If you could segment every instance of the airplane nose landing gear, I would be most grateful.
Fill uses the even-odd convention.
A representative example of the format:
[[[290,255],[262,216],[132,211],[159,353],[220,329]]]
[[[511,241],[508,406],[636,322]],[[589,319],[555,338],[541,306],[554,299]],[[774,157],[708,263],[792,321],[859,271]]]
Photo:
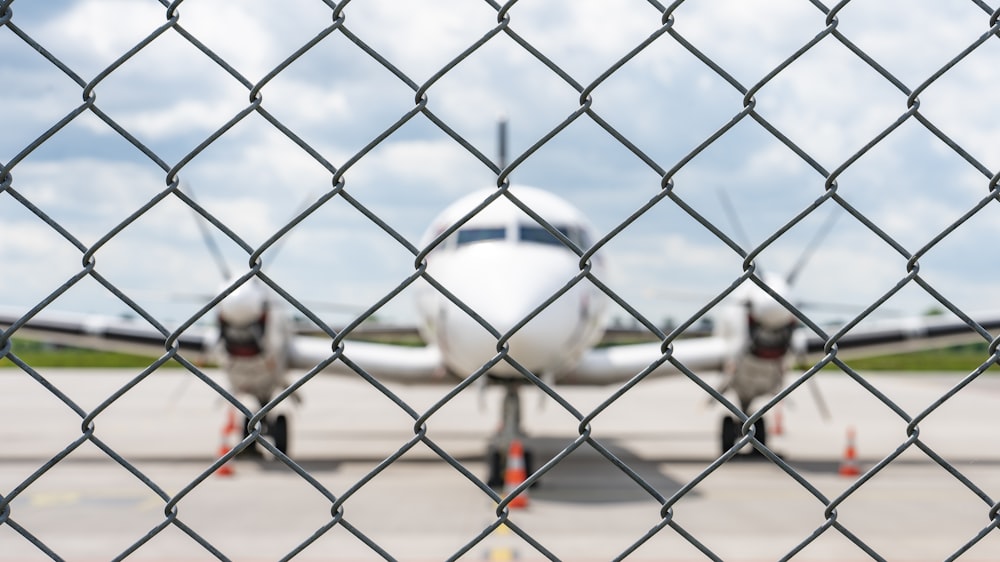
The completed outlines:
[[[741,436],[741,430],[742,422],[731,416],[727,415],[722,419],[721,436],[721,453],[726,454],[735,444]],[[762,418],[755,422],[755,437],[762,445],[766,446],[767,437],[765,420]],[[754,456],[763,456],[756,448],[752,448],[748,454],[740,455],[736,458]]]
[[[486,481],[487,485],[496,490],[502,489],[504,482],[504,476],[508,461],[508,453],[511,443],[517,440],[525,444],[525,438],[521,425],[521,411],[518,381],[511,381],[504,384],[505,392],[502,405],[502,416],[501,425],[498,431],[491,439],[486,452],[486,458],[488,473]],[[525,446],[524,453],[525,473],[530,476],[533,468],[533,455],[531,450]]]

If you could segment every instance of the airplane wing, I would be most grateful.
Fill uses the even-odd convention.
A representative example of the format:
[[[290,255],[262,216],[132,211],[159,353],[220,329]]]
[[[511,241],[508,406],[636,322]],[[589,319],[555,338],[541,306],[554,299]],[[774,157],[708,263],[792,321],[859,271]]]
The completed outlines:
[[[95,315],[42,311],[19,328],[12,336],[75,347],[137,354],[152,357],[162,356],[166,351],[166,337],[149,324],[139,320],[103,315]],[[441,382],[446,378],[438,348],[431,346],[415,347],[391,344],[346,340],[344,357],[380,380],[407,383],[424,383]],[[331,341],[328,337],[295,336],[290,340],[288,352],[290,367],[308,369],[332,356]],[[176,343],[182,356],[193,362],[201,362],[215,357],[218,335],[215,329],[191,327],[178,337]],[[6,330],[21,319],[24,311],[11,308],[0,308],[0,329]],[[324,369],[324,373],[333,374],[358,375],[344,361],[339,359]]]
[[[661,361],[663,355],[660,342],[620,345],[592,349],[585,353],[575,370],[564,378],[560,378],[559,382],[565,384],[609,384],[628,380],[648,367],[652,363]],[[718,336],[710,336],[674,340],[672,356],[690,370],[698,370],[720,371],[724,362],[740,351],[741,343],[734,338],[725,338]],[[671,362],[663,360],[651,374],[659,375],[679,372]]]
[[[337,359],[322,371],[326,374],[340,374],[352,376],[359,376],[357,372],[348,365],[349,362],[361,367],[367,373],[380,380],[412,384],[442,382],[448,380],[439,349],[434,346],[408,346],[396,344],[370,342],[346,339],[343,343],[344,347],[343,359]],[[333,355],[330,338],[322,337],[298,336],[292,339],[289,352],[289,363],[293,368],[310,369]]]
[[[844,359],[902,353],[964,344],[989,342],[957,317],[940,315],[879,320],[860,324],[837,339],[837,357]],[[826,340],[803,328],[796,335],[795,347],[808,361],[815,361],[824,356]],[[982,328],[994,334],[1000,330],[1000,311],[971,315]],[[836,331],[828,331],[831,337]]]
[[[83,348],[104,350],[158,357],[167,351],[166,336],[147,323],[139,320],[112,316],[49,312],[45,311],[32,318],[15,332],[13,336]],[[216,331],[199,327],[191,327],[174,340],[181,354],[190,361],[203,361],[209,358],[217,339]],[[23,316],[24,311],[10,308],[0,308],[0,329],[7,330]]]
[[[901,353],[988,341],[960,319],[953,316],[918,316],[861,323],[837,339],[837,358],[846,359]],[[651,374],[655,376],[679,372],[669,361],[663,361],[659,342],[595,348],[586,353],[575,370],[558,381],[563,384],[612,384],[629,380],[655,362],[660,362]],[[736,356],[743,351],[737,338],[725,338],[715,335],[674,340],[672,357],[694,372],[722,370],[725,361]],[[796,331],[791,352],[808,361],[817,361],[824,356],[826,340],[804,327]],[[978,314],[973,317],[983,329],[994,334],[1000,330],[1000,312]]]
[[[958,318],[942,316],[921,316],[868,322],[853,328],[838,340],[838,357],[846,359],[921,350],[985,341],[981,336]],[[574,370],[558,378],[558,383],[568,385],[591,385],[612,384],[627,381],[654,363],[658,363],[651,375],[658,376],[680,372],[671,362],[662,359],[660,342],[595,347],[585,353]],[[412,383],[440,381],[445,378],[439,351],[433,347],[409,347],[347,340],[345,344],[345,355],[375,377],[391,381]],[[714,335],[678,339],[673,342],[672,357],[693,372],[722,371],[725,362],[742,352],[743,343],[736,338]],[[301,367],[311,367],[331,354],[329,340],[317,338],[297,338],[292,362]],[[797,331],[794,352],[803,350],[806,357],[814,362],[823,356],[825,340],[803,328]],[[989,331],[1000,330],[1000,313],[977,315],[981,327]],[[354,373],[339,361],[328,367],[328,371]]]

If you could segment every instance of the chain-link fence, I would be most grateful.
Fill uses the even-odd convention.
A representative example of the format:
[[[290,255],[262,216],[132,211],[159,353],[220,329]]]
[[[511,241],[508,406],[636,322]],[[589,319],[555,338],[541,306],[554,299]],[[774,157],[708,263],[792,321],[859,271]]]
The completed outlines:
[[[996,532],[1000,503],[920,438],[919,425],[989,368],[997,358],[995,338],[968,313],[987,298],[936,282],[926,262],[950,264],[937,250],[984,222],[998,192],[994,93],[1000,10],[978,0],[937,4],[862,2],[732,2],[720,7],[694,2],[612,4],[519,2],[441,3],[300,2],[287,9],[309,15],[292,24],[271,4],[228,6],[194,0],[153,3],[160,20],[135,2],[32,3],[0,1],[4,139],[0,168],[0,207],[34,220],[31,232],[19,233],[4,225],[3,257],[16,273],[21,254],[65,274],[56,286],[21,300],[20,316],[2,336],[2,353],[82,420],[80,435],[14,487],[0,490],[0,522],[55,560],[63,557],[19,521],[15,501],[85,443],[94,445],[161,500],[162,521],[115,556],[126,559],[168,529],[179,529],[211,556],[228,557],[178,507],[229,459],[221,458],[174,492],[103,441],[94,420],[166,363],[177,363],[257,424],[331,363],[350,361],[340,344],[366,320],[385,311],[416,283],[427,281],[475,318],[473,311],[426,273],[425,257],[472,216],[467,216],[421,247],[410,225],[444,196],[426,187],[444,175],[460,187],[494,177],[502,198],[518,174],[555,185],[641,186],[595,189],[572,200],[608,208],[593,244],[576,248],[581,270],[548,304],[578,284],[594,284],[619,306],[625,319],[662,342],[662,357],[589,411],[580,412],[540,373],[523,372],[526,380],[579,422],[579,436],[540,467],[541,479],[576,449],[593,449],[659,504],[659,520],[618,555],[624,559],[660,533],[675,533],[711,559],[721,559],[674,515],[674,507],[738,454],[739,446],[723,454],[670,494],[656,488],[591,434],[603,412],[641,383],[653,366],[667,361],[742,419],[739,445],[751,444],[816,500],[823,522],[784,556],[790,559],[827,534],[841,534],[874,560],[883,556],[838,519],[838,509],[904,453],[920,450],[981,502],[984,523],[950,557],[956,559]],[[227,292],[259,277],[333,341],[328,358],[296,379],[261,409],[243,404],[194,363],[185,332],[212,313],[226,291],[169,322],[135,290],[133,283],[177,284],[197,262],[168,258],[146,278],[126,273],[157,259],[134,254],[128,267],[108,273],[100,258],[128,238],[123,254],[145,246],[130,233],[149,228],[149,245],[173,243],[189,254],[205,252],[197,237],[178,237],[166,208],[190,211],[247,266]],[[906,439],[845,490],[831,497],[763,444],[751,427],[822,369],[832,364],[906,423]],[[671,353],[673,343],[741,285],[759,285],[792,312],[808,332],[822,341],[822,359],[789,374],[782,391],[746,415]],[[19,329],[88,282],[159,335],[167,353],[92,409],[83,408],[10,349]],[[979,368],[922,411],[905,411],[837,355],[838,341],[907,292],[917,292],[959,319],[987,345]],[[785,243],[801,245],[802,231],[832,210],[843,217],[838,229],[859,231],[894,267],[835,330],[827,331],[804,306],[788,301],[766,283],[757,261],[782,262]],[[720,284],[664,330],[648,298],[590,271],[595,254],[624,240],[641,241],[655,224],[680,217],[724,265],[695,263],[722,271]],[[265,272],[267,255],[333,207],[354,228],[383,240],[378,254],[395,265],[360,260],[323,275],[318,256],[306,260],[313,274],[365,285],[358,271],[389,275],[393,282],[364,297],[342,331],[314,311],[302,294],[299,276]],[[468,557],[495,530],[507,527],[543,557],[559,557],[512,516],[508,502],[427,433],[427,422],[450,400],[486,379],[491,363],[457,381],[432,407],[420,412],[399,399],[397,406],[413,420],[414,437],[344,490],[331,490],[269,441],[257,440],[329,504],[330,519],[285,556],[292,558],[332,531],[344,529],[385,559],[399,558],[351,522],[349,500],[384,470],[416,447],[425,447],[497,503],[495,518],[451,555]],[[89,223],[77,217],[117,203],[91,184],[105,180],[88,165],[102,157],[85,144],[88,135],[115,139],[115,149],[133,155],[120,173],[156,174],[167,187],[129,198],[138,205]],[[751,223],[763,241],[756,243],[714,208],[700,183],[747,182],[749,198],[789,204],[781,217]],[[881,55],[896,36],[895,22],[918,11],[950,32],[947,16],[974,22],[924,51],[907,47],[918,61]],[[167,91],[188,64],[198,78],[242,97],[241,105],[192,103],[144,120],[138,112],[181,92]],[[290,188],[300,173],[317,191],[289,219],[255,232],[232,207],[251,215],[241,191],[265,193],[277,207],[300,196]],[[909,219],[917,224],[915,235],[877,202],[909,211],[920,193],[908,190],[909,168],[943,190],[972,185],[973,192]],[[528,118],[518,102],[548,110],[515,144],[508,162],[494,162],[491,128],[498,110],[510,110],[515,129]],[[774,92],[798,90],[832,115],[833,123],[799,119]],[[850,287],[847,269],[877,278],[880,270],[854,254],[846,264],[820,252],[834,285]],[[241,160],[250,170],[228,169],[250,127],[265,128],[279,139]],[[228,184],[232,189],[196,199],[182,184],[192,176]],[[770,146],[746,167],[724,176],[732,152],[754,145]],[[965,86],[948,80],[971,66],[976,103],[946,97]],[[62,249],[43,256],[30,248],[9,248],[35,236],[56,237]],[[683,257],[644,248],[636,260],[682,267]],[[63,163],[65,175],[39,176],[32,159]],[[256,8],[271,13],[257,36],[245,15]],[[114,22],[116,9],[131,29],[100,45]],[[900,139],[915,135],[935,148],[912,154]],[[864,13],[879,24],[855,34],[850,22]],[[496,363],[506,361],[506,335],[484,325],[498,339]],[[75,18],[63,27],[40,24],[62,10]],[[772,23],[749,45],[747,21]],[[396,399],[391,388],[352,365],[375,389]],[[56,93],[35,89],[39,63]],[[979,129],[954,124],[966,104]],[[936,37],[931,28],[907,29],[916,43]],[[425,152],[427,138],[450,151],[444,159]],[[989,262],[990,240],[979,238],[977,262]],[[633,93],[628,89],[653,72],[668,73]],[[102,55],[88,60],[65,46],[74,44]],[[287,53],[264,40],[273,33],[284,37]],[[310,110],[282,117],[287,100]],[[250,39],[226,43],[228,25]],[[418,29],[427,20],[447,24],[432,33]],[[898,159],[880,174],[867,163],[884,161]],[[159,79],[139,83],[137,66]],[[7,292],[12,284],[30,284],[5,272]],[[552,234],[571,247],[574,242],[546,223]],[[357,96],[350,91],[358,82],[372,85]],[[765,216],[760,202],[740,206]],[[247,448],[260,434],[252,432],[238,449]],[[66,89],[83,98],[67,105]],[[209,7],[217,25],[204,27]],[[192,123],[181,135],[170,128]],[[762,43],[781,47],[758,53]]]

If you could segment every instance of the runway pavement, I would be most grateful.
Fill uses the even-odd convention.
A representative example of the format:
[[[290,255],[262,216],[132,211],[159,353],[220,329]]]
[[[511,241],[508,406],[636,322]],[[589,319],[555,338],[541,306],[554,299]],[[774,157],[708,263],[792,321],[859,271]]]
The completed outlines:
[[[905,420],[844,375],[823,374],[818,381],[834,417],[824,422],[805,387],[794,392],[778,418],[771,415],[769,443],[812,488],[813,492],[771,462],[735,461],[711,472],[673,506],[671,523],[636,548],[628,560],[708,560],[684,533],[725,561],[779,560],[824,526],[826,508],[820,496],[833,500],[858,481],[838,473],[845,460],[848,428],[854,428],[858,467],[865,472],[908,440]],[[1000,561],[1000,531],[989,529],[990,502],[1000,498],[1000,442],[996,427],[1000,378],[993,376],[976,381],[931,413],[919,426],[921,440],[977,489],[978,493],[914,446],[837,506],[837,524],[885,559],[897,561],[944,560],[982,532],[988,533],[961,560]],[[8,517],[64,560],[106,560],[116,557],[164,521],[165,501],[91,442],[83,444],[21,491],[19,486],[81,436],[81,418],[44,387],[16,369],[0,369],[0,495],[15,493]],[[182,530],[187,527],[232,560],[280,560],[332,521],[331,503],[313,484],[276,460],[237,460],[232,477],[212,475],[177,503],[178,525],[169,525],[132,554],[129,560],[213,560],[212,553]],[[467,550],[466,560],[545,559],[514,530],[521,529],[561,560],[613,560],[662,522],[658,501],[586,444],[553,468],[531,492],[529,508],[511,512],[511,527],[501,527]],[[444,560],[461,550],[497,521],[495,505],[475,484],[421,443],[353,493],[343,506],[343,520],[397,560]],[[226,406],[209,388],[180,369],[156,372],[102,411],[95,420],[96,436],[172,497],[212,464],[223,439]],[[716,459],[721,408],[708,405],[703,392],[685,378],[647,380],[592,421],[593,435],[666,499],[701,477]],[[360,381],[326,377],[312,380],[302,389],[303,404],[292,410],[292,456],[319,486],[340,497],[413,437],[413,420],[389,399]],[[478,476],[484,476],[484,443],[498,421],[499,393],[469,389],[435,413],[427,423],[429,438]],[[577,419],[536,391],[523,392],[525,423],[537,466],[555,455],[579,435]],[[933,404],[962,378],[958,374],[871,374],[866,379],[912,417]],[[43,370],[48,382],[88,412],[127,383],[134,371]],[[380,554],[339,524],[304,549],[295,560],[380,560]],[[795,561],[853,561],[873,558],[833,527],[796,554]],[[6,524],[0,525],[0,560],[49,560],[49,556]],[[419,413],[429,408],[448,391],[446,387],[390,387]],[[559,390],[579,411],[588,412],[608,396],[610,388],[568,388]]]

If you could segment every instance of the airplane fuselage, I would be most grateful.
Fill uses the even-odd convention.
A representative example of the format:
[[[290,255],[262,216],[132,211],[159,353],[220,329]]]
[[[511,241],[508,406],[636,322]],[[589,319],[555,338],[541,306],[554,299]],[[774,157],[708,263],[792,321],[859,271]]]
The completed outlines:
[[[604,331],[607,297],[585,278],[573,283],[581,273],[580,259],[575,251],[507,199],[500,197],[467,221],[429,254],[427,274],[450,293],[454,300],[428,283],[423,284],[417,298],[422,338],[440,349],[445,367],[459,377],[469,376],[488,365],[491,377],[521,377],[519,367],[536,375],[554,378],[574,367],[584,352],[599,341]],[[519,186],[511,192],[581,250],[588,250],[593,239],[592,229],[577,210],[549,193]],[[427,245],[490,195],[490,189],[471,194],[449,207],[432,222],[421,243]],[[595,256],[590,259],[591,272],[599,277],[604,272],[603,258]],[[492,363],[503,347],[509,346],[505,359]]]

